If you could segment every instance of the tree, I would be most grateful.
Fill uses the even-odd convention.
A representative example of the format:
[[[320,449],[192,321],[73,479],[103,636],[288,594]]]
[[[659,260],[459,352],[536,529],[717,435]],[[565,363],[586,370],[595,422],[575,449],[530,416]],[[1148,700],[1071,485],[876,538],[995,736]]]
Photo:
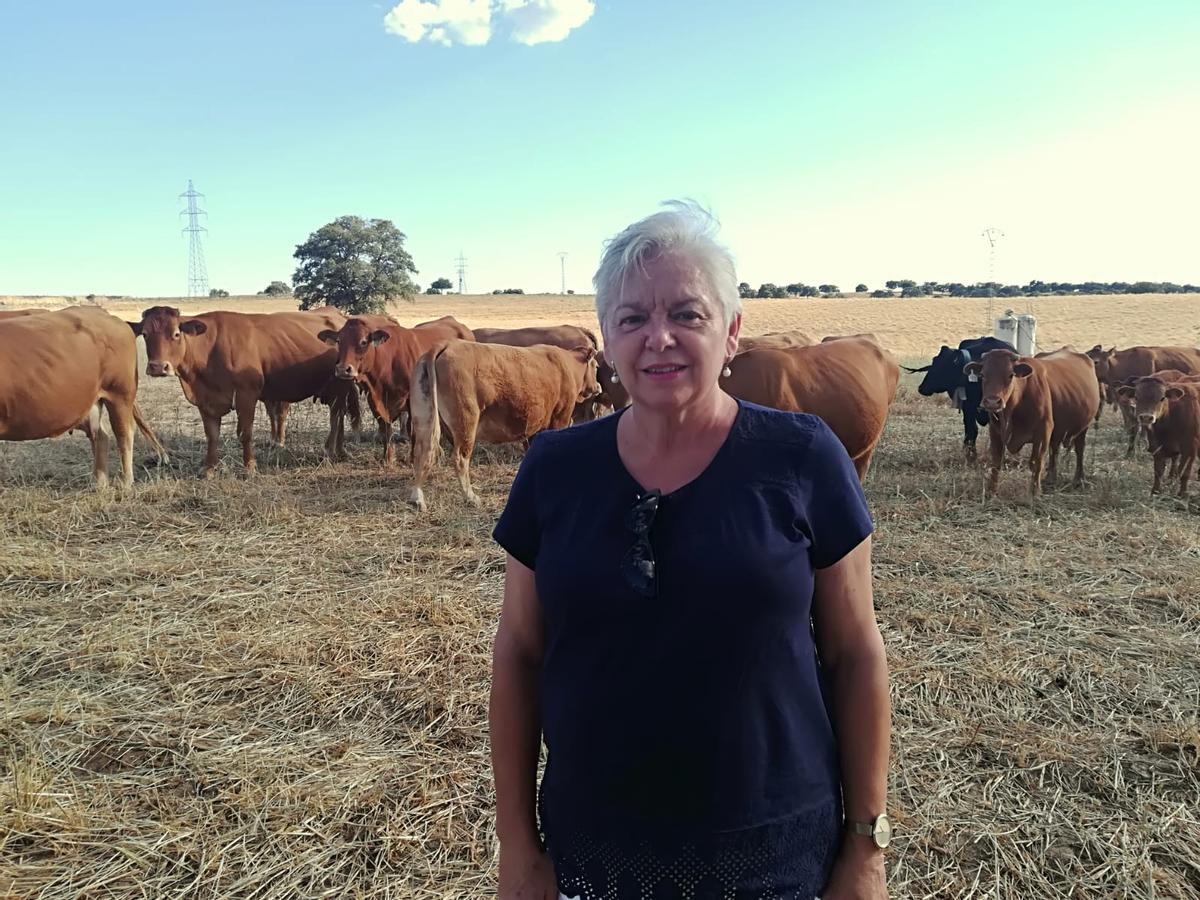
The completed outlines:
[[[305,242],[297,246],[294,255],[299,264],[294,275],[295,294],[303,310],[328,303],[352,315],[383,311],[389,300],[400,297],[411,301],[418,290],[408,274],[418,272],[410,255],[404,248],[405,236],[390,220],[343,216],[313,232]]]
[[[757,295],[753,288],[747,282],[741,282],[738,286],[739,297],[742,299],[747,299],[756,297]]]
[[[267,288],[259,292],[259,294],[271,296],[288,296],[292,294],[292,288],[285,282],[276,280],[271,282]]]
[[[818,287],[820,293],[824,294],[839,293],[839,289],[837,285],[831,284],[823,284]]]
[[[893,296],[892,290],[878,289],[871,293],[872,298],[886,298]]]
[[[230,296],[228,291],[221,289],[215,288],[209,291],[209,298],[224,298]]]
[[[440,277],[435,280],[432,283],[426,293],[438,293],[443,290],[449,290],[453,288],[453,285],[449,278],[445,277]]]
[[[860,283],[856,285],[855,290],[858,293],[863,293],[869,291],[868,286],[864,283]]]

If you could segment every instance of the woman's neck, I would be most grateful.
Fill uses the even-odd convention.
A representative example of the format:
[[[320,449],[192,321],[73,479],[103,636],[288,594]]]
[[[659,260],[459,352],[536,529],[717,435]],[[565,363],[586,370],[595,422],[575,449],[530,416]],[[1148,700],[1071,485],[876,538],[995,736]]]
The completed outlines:
[[[627,420],[625,437],[629,447],[642,456],[654,457],[671,455],[684,448],[692,448],[715,430],[726,434],[737,414],[737,401],[716,387],[711,393],[684,408],[667,411],[656,410],[634,404],[623,416]]]

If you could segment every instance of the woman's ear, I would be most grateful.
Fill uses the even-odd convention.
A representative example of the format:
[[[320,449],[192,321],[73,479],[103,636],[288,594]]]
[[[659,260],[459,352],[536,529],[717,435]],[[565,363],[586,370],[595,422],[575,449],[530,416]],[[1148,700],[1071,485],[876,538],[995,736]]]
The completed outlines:
[[[738,341],[742,325],[742,314],[738,313],[730,323],[727,338],[727,357],[731,357],[737,353]]]

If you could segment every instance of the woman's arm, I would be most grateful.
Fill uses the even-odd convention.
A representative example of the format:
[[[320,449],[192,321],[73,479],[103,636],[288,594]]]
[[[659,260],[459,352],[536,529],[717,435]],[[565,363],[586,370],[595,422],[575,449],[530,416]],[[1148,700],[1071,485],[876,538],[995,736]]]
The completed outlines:
[[[887,778],[890,747],[890,700],[885,650],[875,617],[871,578],[871,540],[869,536],[837,563],[815,572],[813,609],[814,631],[820,661],[831,693],[833,723],[837,735],[845,815],[850,821],[869,822],[886,810]],[[869,838],[847,833],[831,879],[821,896],[827,900],[843,897],[886,898],[882,853]]]
[[[497,813],[496,826],[501,849],[499,897],[503,900],[522,898],[554,900],[557,894],[553,870],[539,844],[536,815],[536,776],[541,736],[539,678],[544,645],[543,621],[537,597],[533,572],[510,555],[507,559],[503,607],[494,646],[489,718]]]

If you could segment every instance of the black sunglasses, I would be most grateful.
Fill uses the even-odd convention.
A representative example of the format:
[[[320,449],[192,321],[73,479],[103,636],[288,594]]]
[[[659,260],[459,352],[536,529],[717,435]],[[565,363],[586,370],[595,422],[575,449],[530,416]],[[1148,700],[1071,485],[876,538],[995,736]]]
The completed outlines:
[[[656,565],[649,536],[662,496],[660,491],[653,490],[639,497],[626,515],[626,528],[634,534],[635,542],[622,559],[621,572],[628,586],[643,597],[656,597]]]

